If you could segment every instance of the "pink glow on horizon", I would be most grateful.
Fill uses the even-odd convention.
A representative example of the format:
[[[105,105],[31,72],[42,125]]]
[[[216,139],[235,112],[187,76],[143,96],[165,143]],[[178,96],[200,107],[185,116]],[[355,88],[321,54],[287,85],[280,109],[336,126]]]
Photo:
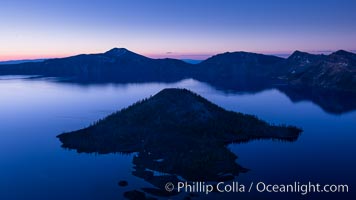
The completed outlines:
[[[57,58],[61,58],[71,56],[73,55],[67,54],[52,54],[48,55],[44,54],[42,55],[0,55],[0,61],[4,61],[21,60],[29,60],[42,59]]]

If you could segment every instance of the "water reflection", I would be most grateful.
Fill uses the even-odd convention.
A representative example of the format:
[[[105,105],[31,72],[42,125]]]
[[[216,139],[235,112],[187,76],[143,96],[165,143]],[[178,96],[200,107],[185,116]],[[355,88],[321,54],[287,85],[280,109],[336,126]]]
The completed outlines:
[[[237,156],[229,150],[226,146],[212,142],[201,142],[188,137],[182,137],[180,138],[175,138],[173,142],[170,138],[162,138],[154,141],[154,144],[147,146],[133,158],[134,170],[132,174],[150,183],[154,187],[148,187],[140,188],[141,192],[145,193],[145,196],[167,196],[178,195],[177,191],[169,192],[166,191],[165,186],[168,182],[172,182],[175,186],[179,182],[186,181],[189,183],[193,183],[197,181],[213,184],[223,181],[234,181],[240,173],[245,173],[249,171],[247,168],[243,167],[236,162]],[[128,192],[139,192],[138,188],[136,190]]]
[[[203,143],[197,144],[197,142],[187,138],[180,138],[183,140],[174,142],[160,141],[154,145],[152,145],[141,151],[134,157],[133,162],[135,170],[132,173],[133,175],[143,179],[156,187],[150,188],[142,188],[142,190],[153,195],[163,196],[175,194],[176,193],[166,192],[164,187],[167,182],[177,183],[179,181],[222,181],[233,180],[240,173],[248,171],[235,162],[237,157],[230,151],[226,147],[214,144],[207,144]]]
[[[356,166],[354,161],[355,143],[355,112],[334,116],[318,108],[316,104],[308,103],[308,98],[301,103],[293,103],[277,90],[267,90],[254,96],[237,90],[216,90],[208,85],[191,79],[172,84],[157,83],[135,84],[113,84],[91,85],[65,84],[41,79],[21,80],[0,80],[0,120],[0,158],[1,168],[0,199],[51,199],[55,200],[70,199],[122,199],[122,191],[137,188],[153,188],[143,178],[131,175],[133,162],[136,166],[133,156],[123,156],[111,154],[98,156],[91,154],[77,154],[73,151],[69,152],[60,148],[59,141],[54,137],[59,133],[84,127],[92,122],[145,97],[155,93],[166,87],[187,87],[229,110],[240,111],[260,116],[270,122],[277,123],[281,122],[301,126],[305,131],[298,141],[292,143],[261,141],[229,146],[226,153],[229,154],[229,149],[240,157],[236,160],[243,166],[252,170],[248,173],[240,172],[237,178],[241,182],[246,183],[252,180],[265,180],[271,183],[286,183],[290,180],[313,181],[324,183],[347,183],[353,186],[356,180],[354,170]],[[155,176],[166,174],[151,170],[151,165],[137,171],[150,171]],[[128,180],[129,186],[122,188],[117,186],[117,180]],[[335,198],[347,199],[339,193],[335,193]],[[296,194],[295,198],[284,199],[299,199],[304,197]],[[241,197],[231,194],[231,200]],[[258,199],[266,199],[266,195],[262,194]],[[344,106],[343,100],[335,103]],[[164,161],[156,158],[153,163]],[[249,193],[245,199],[253,199]],[[344,110],[355,110],[351,106]],[[281,194],[277,194],[275,199],[279,199]],[[182,199],[179,195],[172,198]],[[332,172],[341,168],[336,174]],[[330,192],[324,199],[329,198]]]
[[[274,82],[263,80],[251,80],[227,82],[200,82],[193,79],[186,79],[175,83],[179,87],[185,87],[185,82],[189,85],[193,82],[202,83],[197,87],[207,87],[211,87],[224,93],[229,94],[254,94],[273,89],[277,89],[281,92],[288,96],[291,101],[296,103],[303,101],[308,101],[313,103],[317,105],[321,108],[328,113],[337,115],[349,112],[356,110],[356,92],[347,92],[328,90],[314,88],[300,87],[296,87],[290,86],[281,81],[282,82]],[[74,82],[56,78],[52,80],[73,85],[79,85],[83,87],[89,87],[95,85],[104,85],[113,84],[118,86],[131,85],[135,83],[119,83],[95,82]],[[137,84],[145,84],[143,83],[136,83]],[[172,84],[171,82],[166,84]]]
[[[199,197],[204,194],[200,190],[192,193],[178,192],[176,189],[172,191],[167,191],[165,187],[167,183],[172,182],[176,187],[178,182],[187,182],[192,185],[197,181],[215,185],[219,182],[223,182],[236,181],[238,177],[241,173],[246,173],[250,170],[242,166],[236,161],[238,157],[228,147],[228,143],[221,142],[215,138],[207,138],[203,139],[200,137],[183,134],[171,133],[173,134],[161,134],[157,135],[148,133],[141,144],[138,140],[136,143],[130,142],[117,143],[118,148],[127,149],[137,149],[132,161],[133,167],[132,175],[146,181],[151,186],[140,187],[136,187],[132,190],[125,191],[123,195],[128,199],[136,200],[137,199],[153,199],[153,197],[170,197],[178,195],[190,195],[190,198],[195,197]],[[299,136],[295,136],[292,140],[289,136],[286,140],[277,139],[280,141],[289,142],[295,142]],[[252,140],[245,139],[240,141],[236,140],[235,144],[240,143],[247,143]],[[78,152],[86,152],[87,149],[76,148]],[[128,150],[124,150],[119,154],[127,154]],[[67,148],[65,143],[63,147]]]

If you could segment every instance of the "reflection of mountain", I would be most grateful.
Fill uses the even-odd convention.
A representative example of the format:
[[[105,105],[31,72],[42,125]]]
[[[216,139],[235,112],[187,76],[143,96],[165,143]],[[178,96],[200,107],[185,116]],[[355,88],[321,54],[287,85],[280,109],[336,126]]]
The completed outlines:
[[[80,152],[97,152],[101,153],[118,152],[123,152],[127,153],[138,152],[133,161],[135,168],[134,175],[143,179],[152,184],[155,188],[143,188],[144,192],[156,195],[170,195],[162,190],[167,182],[188,181],[220,181],[233,180],[239,173],[247,171],[235,162],[236,156],[226,148],[227,144],[234,142],[243,142],[254,139],[273,138],[293,141],[297,139],[301,131],[297,128],[289,126],[274,126],[260,120],[253,116],[227,111],[211,103],[205,99],[185,89],[165,89],[154,96],[113,114],[89,127],[76,131],[62,134],[58,136],[64,147],[74,149]]]
[[[320,107],[325,111],[331,114],[340,114],[356,110],[356,93],[350,92],[346,92],[334,90],[330,90],[317,88],[313,88],[300,86],[293,86],[284,84],[278,85],[279,84],[271,85],[262,85],[264,84],[257,85],[251,84],[243,88],[242,86],[237,87],[221,86],[223,85],[217,86],[215,84],[215,88],[223,92],[229,94],[242,93],[254,94],[266,90],[275,88],[277,89],[289,97],[292,102],[306,101],[310,101],[314,103]]]
[[[339,91],[327,90],[320,89],[314,88],[313,89],[302,87],[293,87],[281,86],[277,89],[287,95],[293,102],[306,101],[310,101],[316,104],[322,108],[326,112],[335,114],[339,114],[351,111],[356,110],[356,93],[351,93]]]

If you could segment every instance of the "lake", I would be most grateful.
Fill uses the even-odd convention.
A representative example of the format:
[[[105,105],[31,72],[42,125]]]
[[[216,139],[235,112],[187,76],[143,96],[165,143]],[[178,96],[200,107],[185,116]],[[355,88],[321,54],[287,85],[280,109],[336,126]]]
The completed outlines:
[[[190,89],[225,109],[255,115],[269,123],[294,125],[303,129],[302,135],[294,142],[289,142],[266,140],[251,141],[246,143],[229,145],[229,149],[238,156],[237,163],[250,171],[241,173],[235,181],[248,185],[252,182],[256,183],[261,181],[270,184],[291,184],[296,181],[306,184],[310,182],[324,184],[348,184],[350,193],[327,193],[328,198],[353,199],[356,174],[355,152],[356,148],[356,110],[334,114],[325,111],[317,104],[307,100],[293,101],[278,89],[269,89],[255,93],[225,91],[216,89],[210,85],[190,79],[174,83],[107,84],[83,84],[63,83],[50,79],[32,79],[16,76],[1,76],[0,81],[0,199],[9,200],[36,199],[36,200],[49,199],[53,200],[60,199],[74,200],[83,199],[123,199],[123,192],[152,186],[148,182],[131,174],[134,166],[132,162],[134,155],[108,154],[103,155],[79,153],[61,148],[61,142],[56,138],[58,134],[83,128],[113,112],[128,106],[137,101],[155,94],[165,88],[177,87]],[[325,193],[316,193],[304,195],[297,193],[252,193],[200,194],[192,199],[213,199],[217,198],[234,199],[274,199],[278,198],[301,199],[316,199],[325,197]],[[118,187],[119,180],[127,180],[129,184],[125,187]],[[181,199],[187,195],[182,193],[170,199]]]

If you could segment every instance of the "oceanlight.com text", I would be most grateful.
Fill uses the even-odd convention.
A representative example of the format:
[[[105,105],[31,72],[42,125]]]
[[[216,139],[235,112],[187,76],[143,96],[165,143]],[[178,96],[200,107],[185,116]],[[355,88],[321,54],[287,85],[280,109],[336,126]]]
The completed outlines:
[[[308,182],[309,183],[301,183],[296,181],[290,184],[273,184],[261,182],[252,182],[248,184],[244,184],[237,182],[228,182],[230,183],[221,182],[214,184],[203,182],[178,182],[175,184],[169,181],[165,186],[166,191],[171,192],[175,190],[178,192],[199,193],[203,193],[208,194],[212,192],[228,193],[230,192],[241,193],[248,192],[271,193],[298,193],[302,195],[306,195],[310,193],[345,193],[349,192],[349,186],[346,184],[324,184]]]

